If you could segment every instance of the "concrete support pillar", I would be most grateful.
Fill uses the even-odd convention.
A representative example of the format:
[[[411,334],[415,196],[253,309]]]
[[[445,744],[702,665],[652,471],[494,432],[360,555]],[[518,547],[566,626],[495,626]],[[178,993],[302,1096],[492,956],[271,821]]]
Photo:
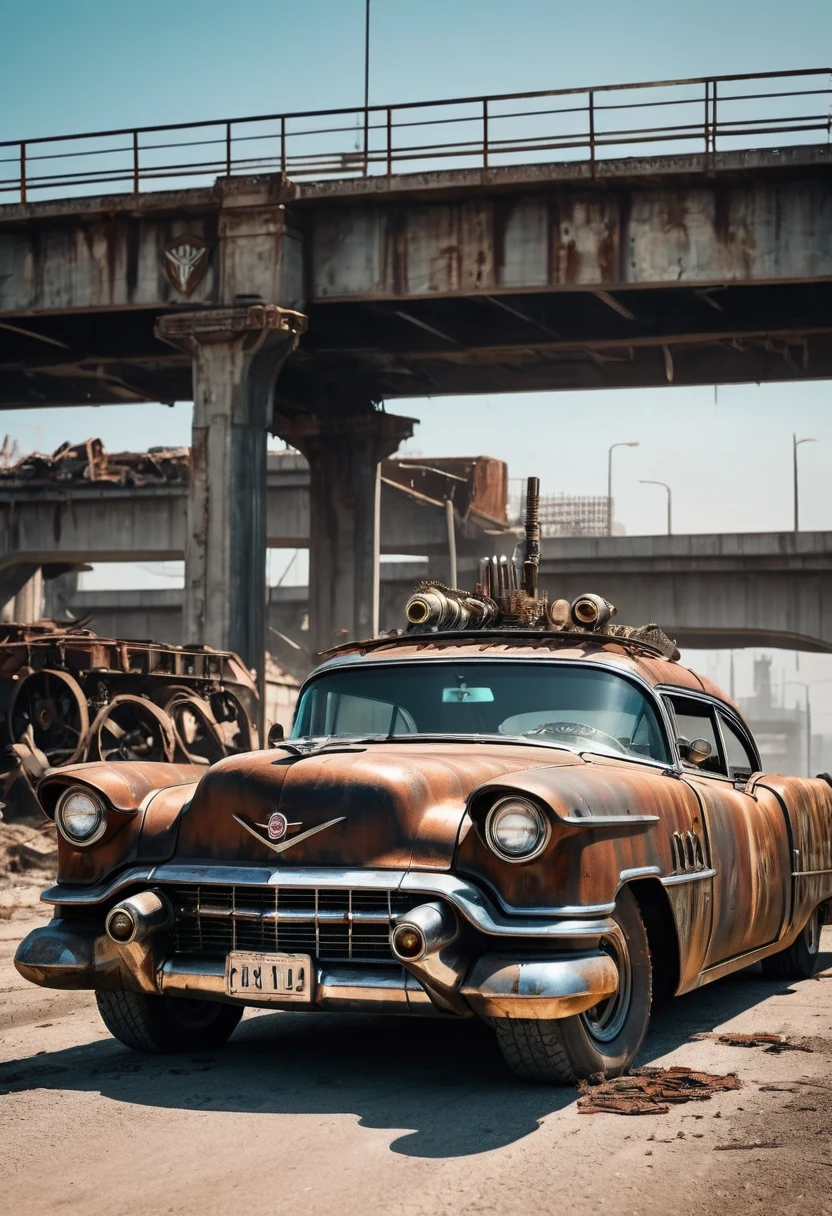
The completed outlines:
[[[262,677],[265,642],[266,548],[266,450],[274,387],[279,372],[307,323],[304,316],[269,304],[194,313],[164,315],[157,324],[157,335],[188,350],[193,360],[194,413],[185,561],[184,637],[188,643],[206,643],[218,649],[234,651]]]
[[[342,640],[370,637],[373,625],[374,568],[378,541],[376,534],[376,489],[379,463],[397,449],[401,441],[412,436],[414,420],[369,409],[363,413],[333,416],[305,415],[289,419],[275,417],[276,432],[305,455],[310,465],[310,577],[309,584],[310,648],[313,655]]]
[[[12,620],[19,623],[31,624],[43,619],[43,580],[42,569],[38,568],[17,593],[12,602]]]

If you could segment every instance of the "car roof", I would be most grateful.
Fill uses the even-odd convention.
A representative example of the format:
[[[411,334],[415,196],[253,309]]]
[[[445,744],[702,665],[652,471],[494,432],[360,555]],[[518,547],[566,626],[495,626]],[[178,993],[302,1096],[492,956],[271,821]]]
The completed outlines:
[[[652,687],[665,687],[712,696],[740,712],[728,696],[711,681],[676,661],[662,657],[647,647],[635,646],[625,640],[601,636],[591,639],[574,640],[564,633],[513,636],[509,633],[476,637],[469,635],[463,638],[440,632],[435,634],[408,634],[345,646],[317,670],[352,664],[396,661],[505,658],[540,658],[597,663],[618,668],[636,675]]]

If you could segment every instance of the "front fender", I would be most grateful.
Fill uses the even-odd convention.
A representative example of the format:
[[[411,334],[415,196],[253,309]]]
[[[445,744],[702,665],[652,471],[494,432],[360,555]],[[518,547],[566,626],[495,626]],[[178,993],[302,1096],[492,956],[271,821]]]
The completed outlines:
[[[99,840],[87,848],[73,846],[58,833],[58,882],[65,884],[94,883],[127,864],[162,861],[172,857],[175,847],[179,816],[192,795],[196,785],[194,766],[144,762],[107,763],[97,762],[63,768],[45,777],[38,786],[38,796],[45,813],[53,819],[59,796],[70,786],[83,786],[98,794],[107,806],[108,828]]]
[[[513,774],[484,783],[469,797],[468,810],[474,828],[459,842],[456,861],[459,871],[485,881],[503,905],[513,908],[610,908],[623,880],[650,872],[662,877],[673,872],[672,833],[701,830],[697,800],[682,782],[660,769],[621,763],[600,764],[589,762],[580,766],[543,768]],[[545,849],[528,862],[509,862],[496,855],[485,842],[483,824],[488,811],[499,797],[514,794],[531,796],[550,818],[551,836]]]

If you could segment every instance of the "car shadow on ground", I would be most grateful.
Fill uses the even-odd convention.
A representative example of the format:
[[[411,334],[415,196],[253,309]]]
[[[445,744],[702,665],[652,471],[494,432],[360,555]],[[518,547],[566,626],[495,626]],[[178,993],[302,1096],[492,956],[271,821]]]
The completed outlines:
[[[576,1101],[575,1089],[539,1086],[518,1081],[503,1063],[492,1032],[484,1023],[317,1014],[269,1013],[244,1019],[227,1048],[217,1051],[169,1056],[141,1056],[108,1039],[0,1064],[0,1094],[36,1089],[97,1092],[113,1100],[163,1109],[315,1115],[356,1114],[361,1126],[394,1131],[391,1151],[419,1158],[448,1158],[480,1153],[506,1146],[536,1131],[542,1119]],[[650,1063],[776,994],[790,991],[787,983],[763,981],[758,966],[675,1000],[656,1010],[639,1062]],[[832,954],[822,955],[821,966],[832,966]]]

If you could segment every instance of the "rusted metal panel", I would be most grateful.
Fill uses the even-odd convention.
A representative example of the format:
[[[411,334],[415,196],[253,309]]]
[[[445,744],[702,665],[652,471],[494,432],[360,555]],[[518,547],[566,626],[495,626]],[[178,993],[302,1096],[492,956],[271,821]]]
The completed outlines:
[[[520,866],[507,867],[487,846],[480,832],[469,832],[459,846],[458,866],[499,890],[503,900],[515,907],[545,908],[556,890],[559,905],[571,907],[613,905],[624,873],[638,871],[669,876],[675,869],[670,843],[674,832],[702,831],[698,805],[688,788],[674,777],[652,769],[640,770],[619,761],[576,763],[574,756],[553,754],[549,764],[505,777],[499,776],[481,784],[471,800],[470,813],[475,824],[483,825],[484,815],[500,793],[526,792],[549,807],[556,816],[551,844],[540,858]]]
[[[704,966],[712,966],[778,939],[791,913],[791,858],[787,823],[781,806],[768,790],[758,786],[754,794],[735,789],[727,779],[722,780],[687,772],[684,779],[701,801],[708,861],[716,871],[713,887],[713,930]]]

